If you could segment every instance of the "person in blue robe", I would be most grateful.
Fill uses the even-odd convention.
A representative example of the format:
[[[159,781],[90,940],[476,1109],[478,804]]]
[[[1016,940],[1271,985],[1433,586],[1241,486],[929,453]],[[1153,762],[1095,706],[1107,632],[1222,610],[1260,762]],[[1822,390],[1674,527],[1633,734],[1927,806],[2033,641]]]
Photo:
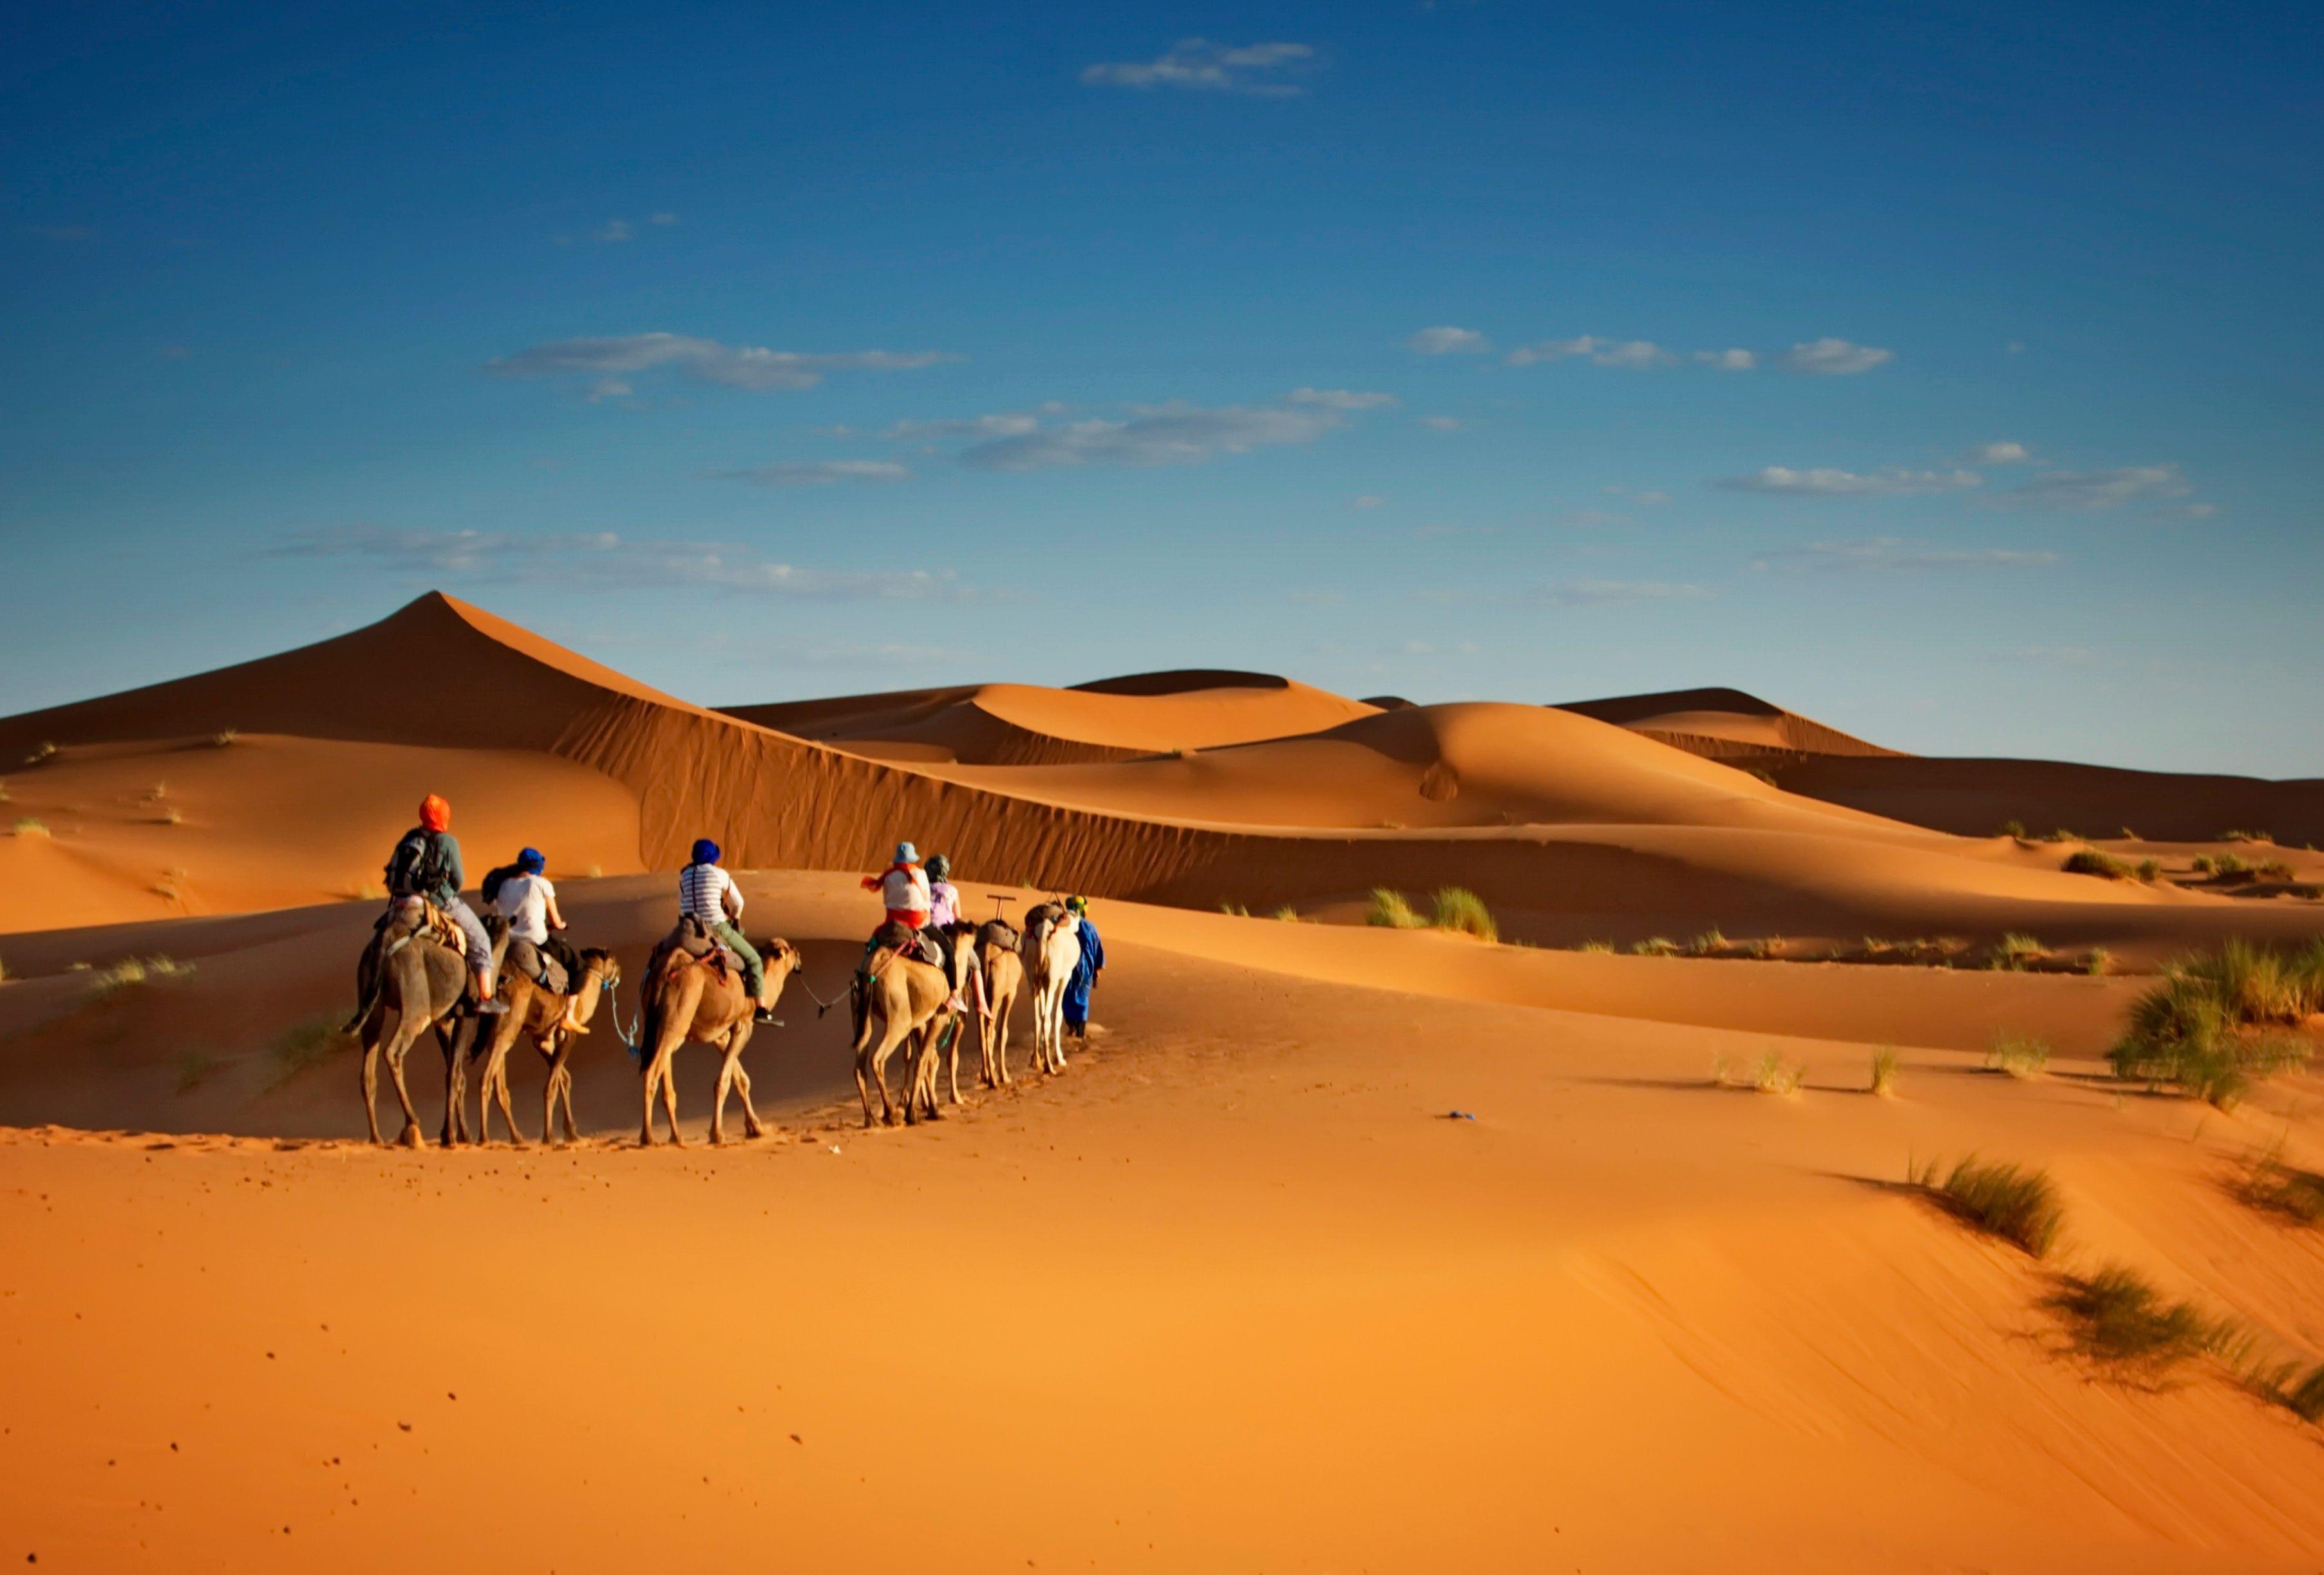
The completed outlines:
[[[1067,1029],[1077,1038],[1086,1039],[1091,997],[1098,972],[1104,967],[1104,953],[1098,932],[1088,917],[1088,905],[1086,898],[1075,895],[1065,905],[1077,921],[1081,956],[1063,999],[1063,1018]]]

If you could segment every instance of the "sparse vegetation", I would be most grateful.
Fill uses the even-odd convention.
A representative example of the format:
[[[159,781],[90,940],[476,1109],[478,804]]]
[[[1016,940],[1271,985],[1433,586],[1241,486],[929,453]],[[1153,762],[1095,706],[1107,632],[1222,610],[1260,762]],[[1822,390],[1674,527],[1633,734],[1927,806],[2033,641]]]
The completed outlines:
[[[2119,841],[2135,842],[2140,840],[2136,833],[2126,825],[2119,828],[2116,834]]]
[[[1747,958],[1764,961],[1773,959],[1783,944],[1781,937],[1771,936],[1752,938],[1740,944],[1743,953]]]
[[[25,762],[27,766],[38,765],[56,756],[59,752],[58,746],[51,741],[42,741],[27,757]]]
[[[2253,870],[2252,863],[2231,852],[2216,855],[2198,855],[2192,861],[2192,869],[2195,873],[2226,882],[2233,882],[2251,878]]]
[[[1375,888],[1370,894],[1370,905],[1367,913],[1367,923],[1373,926],[1400,929],[1425,928],[1425,921],[1401,892],[1387,888]]]
[[[2249,831],[2239,829],[2231,829],[2221,833],[2217,840],[2230,843],[2273,843],[2273,834],[2265,831]]]
[[[90,984],[92,994],[110,996],[124,989],[150,982],[165,981],[184,977],[194,972],[194,964],[178,962],[165,955],[158,954],[143,958],[124,957],[111,964],[93,971]]]
[[[2016,1245],[2037,1258],[2047,1256],[2062,1230],[2063,1211],[2046,1171],[2002,1162],[1984,1163],[1972,1155],[1956,1162],[1950,1171],[1941,1174],[1935,1162],[1911,1175],[1912,1183],[1956,1216],[1979,1230]]]
[[[46,824],[35,817],[27,816],[15,819],[12,827],[14,834],[18,836],[51,837],[51,834]]]
[[[2001,1071],[2015,1078],[2028,1080],[2045,1072],[2052,1052],[2044,1042],[2024,1036],[2005,1033],[1997,1036],[1988,1052],[1986,1064],[1988,1068]]]
[[[1447,887],[1437,889],[1434,897],[1433,928],[1468,935],[1489,944],[1499,939],[1497,922],[1484,902],[1473,892],[1462,888]]]
[[[1576,949],[1582,953],[1598,954],[1611,954],[1615,949],[1613,942],[1609,940],[1591,939],[1582,943]]]
[[[0,803],[9,802],[12,798],[5,781],[0,779]]]
[[[1275,910],[1271,916],[1277,920],[1288,923],[1296,923],[1302,922],[1300,914],[1295,906],[1287,904],[1280,907]]]
[[[2273,1397],[2305,1421],[2312,1423],[2324,1422],[2324,1364],[2319,1364],[2296,1381],[2290,1374],[2279,1378],[2273,1390]]]
[[[2257,879],[2282,881],[2291,881],[2296,877],[2296,871],[2287,861],[2276,859],[2261,861],[2254,865],[2252,872]]]
[[[1629,951],[1635,955],[1665,957],[1676,955],[1680,949],[1675,942],[1666,937],[1657,936],[1634,943]]]
[[[1892,1099],[1896,1096],[1900,1073],[1900,1054],[1894,1046],[1882,1046],[1873,1053],[1870,1066],[1869,1091],[1877,1097]]]
[[[181,810],[175,806],[169,806],[164,810],[161,816],[162,823],[173,826],[182,824],[184,816]]]
[[[2160,981],[2134,1002],[2125,1034],[2107,1056],[2116,1077],[2158,1086],[2167,1084],[2227,1110],[2240,1101],[2255,1080],[2304,1064],[2310,1052],[2306,1041],[2274,1029],[2298,1021],[2324,1003],[2324,943],[2315,943],[2295,957],[2233,939],[2218,952],[2172,964]]]
[[[1723,949],[1727,944],[1727,939],[1717,927],[1713,927],[1696,935],[1687,945],[1689,954],[1696,956],[1709,956]]]
[[[180,1096],[193,1091],[216,1071],[219,1064],[216,1056],[205,1049],[195,1047],[183,1050],[176,1059],[177,1080],[176,1091]]]
[[[237,729],[226,728],[213,733],[210,741],[215,747],[223,748],[231,746],[237,742],[241,735]]]
[[[2094,947],[2085,954],[2082,963],[2083,972],[2093,977],[2105,977],[2111,973],[2114,966],[2114,956],[2108,949],[2102,947]]]
[[[165,876],[149,888],[149,892],[167,901],[175,902],[180,900],[181,896],[180,889],[174,880]]]
[[[1803,1079],[1803,1070],[1800,1065],[1784,1061],[1779,1053],[1770,1050],[1763,1055],[1754,1069],[1752,1086],[1758,1091],[1790,1097],[1800,1092]]]
[[[307,1019],[287,1030],[275,1040],[270,1053],[274,1073],[272,1084],[277,1087],[343,1050],[354,1047],[356,1042],[353,1036],[341,1032],[338,1019],[329,1013]]]
[[[2072,831],[2065,828],[2059,828],[2046,834],[2042,840],[2050,843],[2058,843],[2080,842],[2084,840]]]
[[[2098,849],[2086,847],[2077,851],[2069,856],[2062,867],[2062,872],[2094,876],[2108,880],[2119,880],[2132,878],[2134,872],[2131,866]]]
[[[2170,1300],[2134,1270],[2117,1264],[2105,1266],[2088,1277],[2069,1276],[2047,1304],[2069,1322],[2075,1350],[2090,1359],[2152,1384],[2162,1379],[2187,1359],[2218,1351],[2228,1342],[2232,1326],[2206,1316],[2188,1302]]]
[[[2026,828],[2023,822],[2015,819],[2005,821],[2001,828],[2001,834],[2021,842],[2027,839]]]
[[[2280,1146],[2253,1157],[2234,1186],[2235,1194],[2250,1206],[2270,1211],[2305,1227],[2324,1226],[2324,1176],[2291,1167],[2282,1163]]]
[[[4,959],[0,959],[0,983],[5,983],[9,976],[8,971]]]
[[[1218,906],[1221,913],[1232,916],[1248,917],[1251,916],[1246,905],[1222,900]]]
[[[2045,949],[2037,938],[2022,933],[2012,932],[2004,935],[1995,946],[1990,957],[1990,967],[2001,971],[2022,972],[2045,956]]]
[[[2135,878],[2143,883],[2154,884],[2163,880],[2163,869],[2159,859],[2149,857],[2140,861],[2135,868]]]

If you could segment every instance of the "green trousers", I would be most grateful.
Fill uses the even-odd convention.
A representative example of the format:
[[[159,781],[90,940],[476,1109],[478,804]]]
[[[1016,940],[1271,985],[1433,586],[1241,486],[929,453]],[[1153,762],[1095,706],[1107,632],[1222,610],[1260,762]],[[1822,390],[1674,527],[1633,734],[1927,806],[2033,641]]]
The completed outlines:
[[[765,975],[763,960],[737,926],[728,921],[708,926],[711,936],[732,950],[740,961],[743,972],[746,992],[753,1002],[761,999]]]

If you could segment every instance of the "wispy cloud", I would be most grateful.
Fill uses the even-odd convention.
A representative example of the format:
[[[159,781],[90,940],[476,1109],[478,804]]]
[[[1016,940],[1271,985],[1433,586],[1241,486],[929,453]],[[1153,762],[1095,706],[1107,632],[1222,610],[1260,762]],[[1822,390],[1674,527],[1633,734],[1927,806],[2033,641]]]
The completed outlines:
[[[1894,359],[1894,353],[1887,349],[1855,344],[1840,337],[1826,337],[1794,345],[1783,357],[1783,366],[1794,373],[1829,375],[1851,375],[1868,372]]]
[[[888,570],[862,572],[808,569],[769,559],[748,548],[727,543],[624,539],[611,532],[532,536],[502,532],[405,530],[364,526],[306,536],[262,554],[272,557],[357,558],[400,576],[558,585],[596,590],[624,591],[638,588],[701,588],[775,598],[839,601],[963,598],[974,594],[950,571]]]
[[[1559,582],[1542,587],[1531,599],[1542,603],[1563,606],[1586,606],[1615,604],[1698,601],[1709,598],[1712,593],[1699,585],[1653,581],[1627,581],[1583,578]]]
[[[628,221],[619,218],[613,218],[591,233],[591,239],[602,244],[626,242],[633,238],[634,230]]]
[[[2043,508],[2080,511],[2105,510],[2134,502],[2153,502],[2186,497],[2193,491],[2176,465],[2156,465],[2084,471],[2054,470],[2043,473],[1999,494],[1993,500],[2000,505]]]
[[[1387,501],[1379,495],[1368,493],[1359,495],[1351,500],[1350,507],[1360,511],[1367,511],[1380,508]]]
[[[992,438],[1019,436],[1038,430],[1043,419],[1062,416],[1071,409],[1063,402],[1052,401],[1026,410],[993,412],[973,417],[918,420],[899,420],[881,435],[890,440],[926,442]],[[829,435],[852,435],[836,428]]]
[[[574,376],[602,380],[671,368],[700,382],[751,391],[789,391],[815,387],[832,370],[909,370],[962,358],[946,353],[872,350],[835,353],[805,353],[724,345],[713,340],[663,332],[626,336],[577,338],[545,343],[487,363],[486,371],[508,377]]]
[[[1443,415],[1431,415],[1416,418],[1417,424],[1428,429],[1440,432],[1450,432],[1461,429],[1463,424],[1459,419]]]
[[[1572,338],[1545,341],[1516,348],[1507,355],[1508,364],[1519,366],[1568,358],[1584,358],[1600,366],[1643,369],[1668,364],[1676,358],[1655,343],[1644,340],[1618,340],[1586,335]]]
[[[1903,572],[1986,568],[2022,568],[2049,566],[2062,560],[2055,551],[2005,548],[1946,548],[1890,538],[1877,538],[1852,541],[1820,543],[1762,554],[1751,561],[1754,570],[1788,574],[1868,572]]]
[[[1459,327],[1443,326],[1423,328],[1405,340],[1405,347],[1416,354],[1426,355],[1485,353],[1490,349],[1490,342],[1482,332]]]
[[[1872,473],[1857,473],[1828,467],[1800,469],[1772,465],[1746,475],[1720,479],[1711,484],[1725,490],[1781,494],[1826,497],[1929,494],[1976,488],[1982,484],[1982,477],[1968,470],[1917,471],[1893,467]]]
[[[1204,463],[1222,454],[1246,454],[1259,448],[1308,443],[1346,424],[1344,415],[1336,410],[1311,405],[1204,407],[1178,402],[1135,408],[1128,419],[1094,419],[1061,424],[975,444],[961,454],[962,464],[982,470],[1028,471],[1093,466],[1144,468]]]
[[[1994,466],[2029,464],[2032,458],[2031,449],[2022,442],[2005,440],[1977,445],[1962,456],[1961,464]]]
[[[1150,90],[1160,88],[1271,97],[1295,96],[1307,89],[1291,78],[1312,67],[1316,51],[1308,44],[1276,41],[1233,47],[1215,44],[1198,37],[1180,41],[1163,55],[1149,61],[1101,62],[1085,67],[1080,74],[1083,83]]]
[[[825,485],[844,482],[891,482],[905,479],[910,473],[904,465],[887,461],[836,460],[815,462],[780,462],[751,468],[714,473],[720,479],[741,480],[772,487],[795,487]]]
[[[1736,372],[1755,370],[1759,364],[1759,357],[1755,352],[1741,348],[1729,348],[1722,350],[1693,352],[1693,359],[1716,370]]]
[[[1300,387],[1286,397],[1286,403],[1342,410],[1358,410],[1393,407],[1398,402],[1394,395],[1384,392],[1361,391]]]

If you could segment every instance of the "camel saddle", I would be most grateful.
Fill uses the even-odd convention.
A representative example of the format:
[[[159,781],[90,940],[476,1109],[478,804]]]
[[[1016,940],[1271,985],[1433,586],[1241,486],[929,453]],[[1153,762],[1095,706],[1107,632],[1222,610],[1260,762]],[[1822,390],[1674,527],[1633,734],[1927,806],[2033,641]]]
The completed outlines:
[[[658,944],[649,962],[647,978],[657,978],[665,961],[674,952],[699,960],[706,960],[723,974],[740,977],[740,962],[731,950],[711,935],[707,925],[693,915],[682,916],[671,932]]]
[[[978,947],[995,946],[1005,951],[1014,952],[1019,948],[1021,939],[1020,932],[1003,920],[998,918],[984,922],[977,932]]]
[[[867,961],[881,950],[890,950],[908,959],[936,966],[941,966],[942,954],[936,944],[923,932],[895,921],[885,921],[874,931],[867,944],[865,953]]]
[[[415,893],[392,900],[377,927],[383,930],[390,922],[405,922],[414,938],[426,938],[466,961],[467,943],[466,934],[434,901]]]

